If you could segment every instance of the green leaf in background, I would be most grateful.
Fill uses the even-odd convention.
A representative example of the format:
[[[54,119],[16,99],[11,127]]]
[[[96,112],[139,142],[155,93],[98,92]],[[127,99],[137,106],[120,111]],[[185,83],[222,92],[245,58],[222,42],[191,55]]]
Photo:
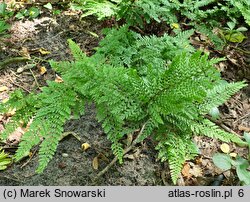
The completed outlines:
[[[20,20],[24,18],[24,15],[22,13],[18,12],[15,16],[16,18]]]
[[[220,113],[218,107],[213,107],[209,112],[209,114],[212,118],[214,120],[218,119],[220,115]]]
[[[0,3],[0,15],[3,15],[4,17],[5,13],[7,7],[7,4],[5,3]]]
[[[238,8],[245,20],[248,25],[250,25],[250,5],[249,0],[240,0],[242,1],[236,0],[238,1],[234,0],[230,0],[233,1],[235,6]]]
[[[240,180],[241,181],[245,184],[243,185],[250,185],[250,172],[247,170],[249,166],[249,162],[245,159],[241,157],[238,157],[235,161],[236,167],[236,171],[237,175]]]
[[[30,18],[34,18],[38,17],[39,13],[40,15],[40,10],[39,9],[35,7],[31,7],[28,11],[29,16]]]
[[[27,12],[26,8],[25,10],[22,10],[18,12],[15,16],[18,20],[20,20],[24,18],[24,17],[28,15]]]
[[[218,153],[216,154],[212,157],[214,164],[218,167],[223,170],[226,170],[231,169],[231,164],[232,160],[229,155],[225,154],[222,154]]]
[[[227,22],[227,24],[231,31],[232,30],[235,28],[236,24],[235,22],[229,21],[231,22]]]
[[[250,172],[248,171],[244,168],[241,168],[244,166],[237,166],[236,168],[236,172],[238,177],[240,180],[241,181],[245,184],[243,185],[250,185]]]
[[[241,43],[246,37],[240,32],[235,32],[231,33],[225,34],[225,39],[228,41],[235,43]]]
[[[8,156],[8,154],[4,153],[4,152],[3,150],[0,154],[0,170],[3,170],[7,168],[8,164],[12,163],[11,162],[11,160]]]
[[[5,21],[0,20],[0,34],[4,34],[6,30],[7,31],[10,27],[10,25],[5,23]]]
[[[247,31],[248,29],[245,27],[240,27],[236,29],[236,31],[243,32]]]
[[[250,145],[250,133],[244,132],[244,137],[248,144]]]
[[[53,8],[51,3],[48,3],[43,6],[43,7],[48,8],[46,9],[52,10]]]
[[[53,15],[59,15],[61,12],[62,11],[57,9],[52,11]]]

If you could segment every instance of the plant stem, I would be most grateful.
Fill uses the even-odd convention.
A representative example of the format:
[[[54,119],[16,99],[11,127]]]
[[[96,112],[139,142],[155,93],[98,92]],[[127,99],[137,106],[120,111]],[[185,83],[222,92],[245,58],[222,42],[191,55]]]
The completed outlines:
[[[247,51],[237,47],[232,47],[235,49],[239,51],[248,55],[250,55],[250,51]]]

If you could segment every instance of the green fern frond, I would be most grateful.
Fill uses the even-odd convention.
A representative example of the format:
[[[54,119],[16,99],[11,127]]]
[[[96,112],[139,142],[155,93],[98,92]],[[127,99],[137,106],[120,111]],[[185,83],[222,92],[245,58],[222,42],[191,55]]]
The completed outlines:
[[[0,170],[5,170],[10,163],[11,163],[11,157],[10,159],[8,154],[4,152],[4,149],[3,151],[1,147],[0,150]]]
[[[247,143],[243,141],[237,136],[235,134],[229,133],[221,129],[214,123],[207,119],[203,119],[201,122],[197,123],[193,123],[191,126],[192,131],[197,135],[203,135],[212,138],[218,139],[225,142],[233,142],[240,145],[241,146],[247,145]]]
[[[112,143],[111,148],[114,154],[118,159],[118,160],[121,165],[123,161],[123,157],[124,151],[122,147],[122,144],[115,141],[115,142]]]
[[[36,145],[42,140],[39,151],[39,166],[36,172],[42,172],[55,153],[60,138],[63,131],[63,127],[66,121],[70,118],[71,112],[71,107],[75,105],[76,93],[66,86],[60,83],[48,82],[48,87],[44,87],[42,93],[38,95],[40,103],[40,107],[35,114],[34,119],[29,128],[28,131],[23,134],[19,147],[15,156],[16,161],[21,159],[29,152],[32,147]]]
[[[33,146],[38,145],[41,140],[42,136],[39,136],[40,129],[41,125],[41,122],[34,121],[29,128],[29,130],[23,134],[21,141],[19,144],[19,146],[14,158],[15,158],[16,161],[19,161],[24,157],[28,155]]]
[[[34,115],[37,109],[39,104],[39,100],[36,98],[35,94],[31,93],[27,95],[23,95],[25,94],[20,90],[16,90],[11,94],[9,99],[5,104],[1,103],[0,104],[1,112],[4,113],[8,113],[12,111],[14,112],[12,117],[10,123],[6,125],[5,129],[1,134],[1,139],[5,140],[8,136],[10,134],[15,131],[18,127],[22,125],[25,127],[32,118]]]
[[[81,61],[85,59],[86,58],[86,54],[84,54],[82,50],[80,48],[75,42],[70,39],[68,39],[68,41],[69,47],[73,56],[75,61]]]
[[[198,1],[194,1],[194,8],[197,8],[195,9],[200,8],[206,6],[216,1],[217,0],[200,0]]]
[[[240,11],[246,22],[250,27],[250,4],[248,0],[229,0],[233,6],[234,6]]]
[[[6,36],[6,32],[10,27],[10,25],[5,22],[6,21],[0,20],[0,37],[2,37]]]
[[[8,123],[7,127],[6,125],[4,131],[1,132],[1,137],[0,139],[6,140],[10,134],[14,132],[18,127],[20,124],[18,121],[10,121],[12,122]]]
[[[199,105],[199,110],[201,114],[205,114],[209,112],[213,107],[216,107],[221,105],[226,101],[233,95],[241,89],[248,85],[244,82],[230,83],[226,83],[224,82],[222,83],[217,85],[212,89],[208,89],[207,92],[207,96],[204,100],[202,104]]]
[[[98,20],[101,20],[109,17],[114,16],[118,8],[116,4],[121,2],[121,0],[113,0],[109,1],[105,0],[74,0],[75,3],[74,3],[70,6],[75,9],[80,9],[84,11],[84,14],[80,17],[85,17],[90,15],[94,15],[98,17]]]
[[[103,34],[107,36],[102,40],[100,41],[99,46],[100,47],[96,48],[97,52],[94,56],[95,60],[99,60],[101,63],[105,62],[114,66],[123,66],[123,64],[130,66],[131,64],[132,59],[131,59],[133,55],[137,53],[136,49],[133,46],[136,40],[136,33],[132,31],[129,30],[129,26],[128,25],[124,25],[118,29],[112,28],[114,29],[104,29]]]
[[[64,73],[68,71],[70,69],[72,69],[73,65],[73,63],[68,61],[58,62],[52,60],[48,62],[50,63],[50,65],[56,72],[60,73]]]
[[[163,161],[168,161],[171,174],[171,178],[174,184],[176,184],[177,179],[178,179],[185,161],[196,156],[198,152],[197,150],[197,146],[195,146],[193,142],[189,137],[189,135],[183,136],[179,136],[178,134],[166,132],[166,137],[165,141],[162,137],[159,137],[160,141],[156,147],[157,150],[159,150],[158,157],[159,158]]]
[[[216,48],[216,49],[221,50],[222,48],[225,44],[225,43],[220,37],[213,33],[213,28],[205,25],[203,24],[195,24],[195,27],[197,31],[201,32],[201,33],[209,38]]]

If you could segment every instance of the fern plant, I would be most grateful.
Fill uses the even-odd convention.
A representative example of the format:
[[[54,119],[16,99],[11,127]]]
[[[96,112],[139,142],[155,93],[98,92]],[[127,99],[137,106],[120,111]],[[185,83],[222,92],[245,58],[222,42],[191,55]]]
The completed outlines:
[[[167,36],[161,38],[153,37],[144,37],[128,32],[127,38],[134,43],[130,44],[125,40],[122,42],[133,49],[137,54],[124,55],[127,53],[122,47],[119,53],[119,47],[114,46],[110,43],[118,44],[117,40],[109,43],[102,42],[95,56],[87,57],[73,41],[69,40],[69,44],[74,60],[58,62],[52,61],[50,63],[54,70],[61,74],[64,82],[58,83],[49,81],[47,87],[43,87],[41,93],[25,95],[19,91],[15,92],[7,103],[0,105],[1,111],[6,112],[10,109],[16,108],[16,112],[2,136],[3,139],[21,123],[26,124],[33,119],[29,129],[24,134],[14,159],[19,160],[35,145],[40,143],[38,172],[42,172],[55,152],[62,133],[65,122],[73,115],[78,117],[84,113],[85,102],[94,102],[97,110],[97,120],[102,123],[103,130],[112,144],[111,148],[122,164],[124,149],[121,140],[127,134],[132,133],[143,126],[143,130],[136,141],[140,142],[151,135],[158,143],[156,148],[159,152],[159,158],[163,161],[167,160],[170,166],[172,179],[175,184],[182,166],[186,159],[192,158],[196,155],[198,150],[192,140],[193,135],[203,135],[227,142],[231,141],[240,144],[245,144],[240,138],[222,130],[212,122],[205,118],[205,114],[212,108],[221,105],[232,95],[246,85],[244,82],[230,83],[223,83],[219,73],[213,65],[221,59],[208,59],[208,56],[198,52],[192,53],[193,49],[188,51],[176,41],[181,35],[176,38]],[[115,50],[112,57],[116,58],[116,62],[112,64],[113,58],[109,58],[109,51]],[[150,52],[156,61],[149,60],[143,55],[150,56]],[[115,31],[126,32],[126,27],[124,27]],[[188,37],[192,33],[182,33]],[[129,57],[130,63],[123,59]],[[116,39],[119,40],[119,34]]]
[[[213,107],[220,105],[233,94],[245,85],[243,82],[227,84],[222,82],[218,73],[213,66],[218,60],[208,61],[206,54],[202,56],[200,52],[190,55],[184,52],[175,57],[171,64],[167,66],[163,69],[160,63],[152,68],[146,64],[141,66],[144,73],[139,73],[143,71],[133,67],[128,68],[105,65],[101,67],[99,61],[97,67],[93,66],[95,73],[89,70],[86,64],[84,69],[88,71],[88,74],[82,72],[82,68],[77,60],[73,65],[76,71],[65,71],[64,77],[72,81],[71,77],[75,78],[74,86],[78,86],[77,82],[87,82],[77,91],[88,92],[84,95],[95,102],[97,110],[97,118],[102,124],[104,130],[108,137],[112,142],[112,149],[122,163],[123,150],[119,141],[126,134],[145,124],[145,129],[138,141],[142,141],[150,135],[153,135],[160,144],[155,148],[159,150],[159,158],[169,161],[173,180],[175,183],[182,165],[187,158],[191,158],[197,153],[197,149],[192,142],[192,135],[205,135],[209,137],[216,138],[228,142],[243,143],[239,138],[220,129],[212,122],[204,118],[204,115]],[[59,64],[52,64],[57,70],[66,63]],[[81,75],[79,78],[74,75]],[[95,61],[90,62],[93,65]],[[80,69],[77,70],[78,65]]]
[[[190,44],[189,38],[193,33],[195,31],[191,30],[181,32],[175,36],[171,36],[165,33],[162,37],[153,36],[143,36],[129,29],[129,25],[125,25],[117,29],[118,28],[106,29],[102,32],[106,37],[99,43],[99,47],[96,48],[96,53],[93,57],[101,62],[104,62],[111,65],[116,66],[137,67],[138,71],[140,71],[141,67],[147,65],[158,66],[160,63],[163,69],[166,61],[171,61],[174,56],[183,52],[194,52],[194,48]]]
[[[246,23],[250,26],[250,2],[247,0],[226,0],[228,3],[228,8],[231,5],[232,6],[236,9],[236,13],[240,13],[244,18]],[[227,12],[230,13],[230,11]]]
[[[5,21],[1,20],[0,21],[0,37],[2,37],[6,36],[6,31],[10,28],[10,24],[9,26]]]
[[[225,0],[221,1],[211,0],[182,0],[184,1],[176,0],[135,0],[114,0],[110,1],[106,0],[100,0],[96,1],[92,0],[74,0],[78,4],[75,7],[84,11],[83,17],[90,15],[96,15],[100,19],[115,17],[117,21],[121,20],[132,26],[139,26],[142,28],[153,21],[159,22],[165,22],[169,25],[176,23],[182,19],[186,19],[183,23],[207,36],[214,45],[216,49],[222,49],[225,44],[223,40],[216,34],[214,30],[220,28],[223,21],[230,21],[244,17],[247,24],[249,25],[250,21],[249,17],[250,15],[249,10],[250,6],[248,0]]]
[[[79,10],[83,10],[84,14],[81,16],[84,17],[91,15],[96,15],[99,21],[105,18],[113,16],[116,14],[118,8],[116,4],[121,2],[121,0],[110,0],[112,1],[104,0],[74,0],[72,4],[71,2],[71,8]]]

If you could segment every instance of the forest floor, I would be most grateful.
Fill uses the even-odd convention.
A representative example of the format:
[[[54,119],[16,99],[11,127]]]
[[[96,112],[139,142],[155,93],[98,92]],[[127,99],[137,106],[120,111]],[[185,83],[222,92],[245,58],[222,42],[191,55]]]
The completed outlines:
[[[137,145],[137,147],[124,157],[124,163],[121,165],[117,163],[103,176],[93,184],[94,177],[114,158],[110,149],[110,144],[95,117],[95,106],[87,106],[86,114],[78,120],[71,120],[65,126],[65,131],[74,132],[81,137],[82,143],[71,134],[59,142],[56,154],[42,174],[36,174],[35,170],[38,163],[37,147],[33,149],[31,156],[17,163],[13,163],[5,170],[0,172],[0,185],[58,185],[62,186],[71,185],[172,185],[167,163],[161,163],[157,158],[157,153],[154,149],[155,145],[153,140],[148,139],[142,144]],[[59,15],[52,15],[49,10],[43,9],[41,15],[34,19],[15,20],[11,22],[10,37],[1,42],[0,62],[9,58],[29,56],[33,61],[17,62],[11,63],[0,69],[0,86],[8,87],[0,92],[0,101],[6,99],[15,89],[20,88],[27,92],[38,92],[42,86],[46,85],[46,80],[54,80],[59,78],[50,67],[48,61],[52,59],[58,61],[72,59],[67,43],[69,38],[79,44],[83,51],[89,55],[93,53],[95,48],[102,37],[101,31],[108,23],[98,21],[92,17],[81,19],[79,13],[74,11],[64,11]],[[194,160],[186,162],[177,185],[211,185],[220,178],[221,185],[240,185],[234,169],[223,172],[212,163],[212,155],[220,151],[221,142],[213,139],[202,137],[195,137],[195,141],[200,149],[200,155]],[[248,32],[248,39],[240,44],[229,44],[222,52],[214,51],[207,42],[200,37],[192,37],[192,42],[195,47],[209,51],[213,57],[220,57],[225,56],[227,60],[219,63],[217,67],[222,73],[224,79],[228,81],[250,80],[250,55],[243,50],[250,50],[250,32]],[[217,123],[226,130],[241,135],[245,132],[250,132],[250,84],[233,97],[220,108],[221,116]],[[247,149],[238,147],[230,143],[230,151],[247,158],[248,153]],[[17,147],[14,136],[10,142],[1,146],[12,155]],[[86,141],[91,147],[84,152],[80,145]],[[4,122],[0,113],[0,131],[4,128]],[[98,169],[94,165],[95,157],[99,158]]]

